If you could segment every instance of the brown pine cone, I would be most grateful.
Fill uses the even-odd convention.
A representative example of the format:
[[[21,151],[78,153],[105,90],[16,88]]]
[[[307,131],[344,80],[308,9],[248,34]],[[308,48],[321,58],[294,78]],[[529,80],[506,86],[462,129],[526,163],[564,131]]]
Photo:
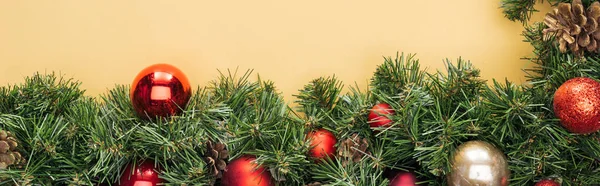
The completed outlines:
[[[24,159],[18,151],[17,152],[18,143],[15,137],[9,132],[2,130],[0,130],[0,169],[6,169],[8,166],[20,164],[20,163],[24,162]]]
[[[340,144],[340,148],[338,148],[338,156],[343,158],[342,159],[342,163],[343,165],[347,165],[349,161],[351,161],[355,163],[359,162],[363,157],[365,155],[370,155],[371,153],[367,151],[368,145],[369,147],[368,141],[366,138],[362,138],[357,134],[353,134],[353,135],[345,140]]]
[[[545,16],[544,23],[549,27],[543,30],[544,38],[550,38],[547,36],[554,34],[554,35],[559,43],[559,50],[564,53],[569,49],[576,55],[580,57],[583,55],[583,48],[590,52],[598,53],[600,38],[600,30],[598,27],[600,20],[600,2],[594,2],[585,10],[581,0],[574,0],[571,4],[567,3],[559,3],[559,6]]]
[[[228,157],[228,152],[225,147],[226,147],[224,144],[220,143],[213,144],[213,142],[208,140],[207,145],[207,151],[205,155],[206,160],[208,164],[211,168],[211,173],[218,178],[222,178],[222,171],[225,170],[226,166],[226,162],[225,161]]]

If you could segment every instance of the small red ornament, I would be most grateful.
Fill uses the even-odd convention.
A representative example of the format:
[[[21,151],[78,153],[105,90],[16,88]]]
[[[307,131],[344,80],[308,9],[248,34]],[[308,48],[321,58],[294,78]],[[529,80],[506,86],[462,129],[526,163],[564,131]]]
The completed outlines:
[[[157,170],[156,171],[157,167],[154,166],[154,162],[150,161],[145,161],[140,164],[136,164],[134,168],[134,165],[130,164],[126,167],[125,171],[121,177],[119,185],[122,186],[155,186],[158,184],[163,182],[163,180],[159,178]]]
[[[561,185],[557,182],[553,180],[549,179],[544,179],[546,180],[542,180],[536,183],[535,186],[559,186]]]
[[[137,115],[142,118],[148,118],[153,119],[157,117],[166,117],[176,115],[182,112],[182,110],[187,104],[191,96],[191,88],[187,77],[178,69],[172,65],[164,64],[156,64],[143,69],[134,79],[130,93],[130,98]]]
[[[229,163],[223,173],[221,181],[221,186],[269,186],[274,185],[272,182],[270,173],[263,168],[265,167],[259,166],[253,161],[257,158],[248,155],[244,155],[230,162]]]
[[[563,83],[555,92],[553,104],[555,115],[560,119],[560,123],[570,132],[580,134],[585,134],[595,132],[600,129],[600,83],[592,79],[580,77],[571,79]]]
[[[371,128],[384,127],[388,127],[393,122],[386,116],[389,115],[393,115],[395,112],[391,107],[389,104],[384,103],[380,103],[373,106],[368,116],[369,123]]]
[[[309,139],[311,143],[311,148],[309,152],[311,157],[319,159],[323,159],[327,157],[333,158],[334,154],[336,151],[335,145],[337,142],[337,140],[333,133],[325,129],[319,129],[309,133],[306,138]]]
[[[416,186],[416,184],[417,180],[415,175],[413,173],[409,172],[400,172],[393,178],[389,185],[392,186]]]

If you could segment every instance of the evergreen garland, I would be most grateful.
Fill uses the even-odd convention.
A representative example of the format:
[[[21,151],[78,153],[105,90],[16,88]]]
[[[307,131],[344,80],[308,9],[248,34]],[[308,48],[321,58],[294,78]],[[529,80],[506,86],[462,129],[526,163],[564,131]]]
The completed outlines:
[[[525,59],[535,64],[531,69],[525,69],[528,84],[518,85],[506,80],[486,82],[479,77],[480,71],[468,61],[460,58],[455,61],[445,60],[446,70],[428,73],[420,67],[417,57],[412,54],[397,54],[394,58],[386,57],[374,73],[369,87],[350,86],[346,90],[343,83],[334,76],[315,78],[296,93],[298,108],[290,108],[272,82],[257,78],[254,82],[251,70],[240,75],[237,71],[222,73],[205,87],[197,87],[182,115],[151,121],[136,118],[129,97],[129,86],[117,85],[99,98],[85,96],[79,82],[56,74],[34,74],[18,85],[0,87],[0,129],[13,132],[20,142],[20,150],[27,164],[0,170],[0,185],[91,185],[117,183],[127,164],[151,161],[161,167],[160,177],[171,185],[202,185],[219,184],[219,180],[212,172],[205,158],[209,143],[224,143],[230,154],[229,160],[245,155],[255,155],[257,163],[265,167],[278,185],[306,185],[318,182],[325,185],[387,185],[392,177],[387,173],[394,170],[415,172],[422,184],[445,185],[451,155],[460,144],[473,140],[482,140],[493,144],[507,155],[511,173],[510,185],[529,185],[546,178],[558,178],[565,185],[600,185],[600,137],[597,133],[586,135],[571,134],[561,127],[552,110],[553,92],[566,80],[576,77],[600,78],[600,58],[592,53],[579,58],[569,53],[561,53],[552,38],[542,39],[543,23],[526,24],[523,36],[534,48],[533,54]],[[317,163],[307,155],[311,144],[306,139],[307,133],[318,128],[324,128],[334,133],[339,143],[352,136],[363,137],[368,145],[360,161],[346,161],[340,156]],[[372,106],[379,103],[388,103],[395,111],[392,125],[376,133],[369,126],[367,116]],[[502,0],[502,7],[508,19],[526,22],[534,10],[535,0]],[[550,3],[568,2],[556,0]]]

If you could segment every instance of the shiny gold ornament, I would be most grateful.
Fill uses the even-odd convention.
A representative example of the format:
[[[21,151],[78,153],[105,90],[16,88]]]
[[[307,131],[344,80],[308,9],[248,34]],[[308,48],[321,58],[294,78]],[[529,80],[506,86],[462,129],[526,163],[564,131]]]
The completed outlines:
[[[453,186],[505,186],[509,185],[509,181],[508,181],[510,174],[504,153],[489,143],[481,141],[469,141],[459,146],[455,152],[451,160],[451,171],[448,177],[448,185]]]

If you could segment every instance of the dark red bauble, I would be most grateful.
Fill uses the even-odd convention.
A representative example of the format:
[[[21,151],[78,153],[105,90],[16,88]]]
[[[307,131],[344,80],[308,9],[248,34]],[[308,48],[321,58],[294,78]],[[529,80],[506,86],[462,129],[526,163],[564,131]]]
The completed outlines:
[[[244,155],[230,162],[226,167],[223,173],[221,181],[221,186],[269,186],[274,185],[272,181],[270,173],[263,166],[259,166],[253,161],[257,158],[248,155]]]
[[[158,167],[154,167],[154,162],[150,161],[145,161],[140,164],[136,164],[135,167],[131,164],[128,165],[123,173],[122,177],[121,175],[119,186],[155,186],[158,184],[163,182],[163,180],[159,178],[158,173]]]
[[[311,144],[311,148],[309,151],[309,156],[317,159],[321,160],[327,157],[332,158],[336,151],[335,145],[337,142],[337,140],[333,133],[325,129],[317,129],[319,130],[312,131],[307,135],[307,139],[309,139]]]
[[[600,83],[592,79],[579,77],[571,79],[562,84],[556,91],[554,95],[553,105],[555,114],[560,120],[560,122],[569,132],[580,134],[586,134],[598,131],[600,127]]]
[[[535,186],[559,186],[561,185],[557,182],[553,180],[549,179],[544,179],[546,180],[542,180],[535,184]]]
[[[180,114],[186,106],[191,96],[191,89],[189,81],[182,71],[171,65],[165,64],[156,64],[143,69],[134,79],[130,93],[130,98],[133,105],[134,109],[139,117],[145,119],[155,119],[157,116],[162,117],[166,117]]]
[[[416,186],[417,184],[416,185],[417,180],[415,175],[413,173],[409,172],[400,172],[393,178],[389,185],[392,186]]]
[[[373,106],[368,116],[369,125],[374,128],[381,127],[388,127],[393,122],[386,116],[389,115],[393,115],[395,112],[391,107],[389,104],[384,103],[380,103]]]

